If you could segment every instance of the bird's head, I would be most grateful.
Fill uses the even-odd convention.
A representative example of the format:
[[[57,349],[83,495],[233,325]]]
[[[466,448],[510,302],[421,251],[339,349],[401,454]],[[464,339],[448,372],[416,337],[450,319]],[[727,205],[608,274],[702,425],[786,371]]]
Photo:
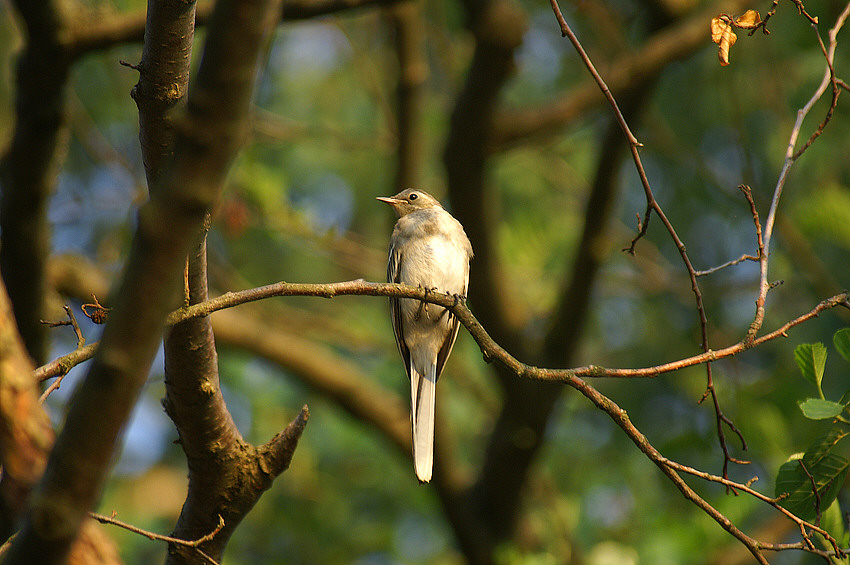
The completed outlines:
[[[377,197],[377,199],[390,205],[395,211],[400,218],[410,213],[420,210],[436,207],[442,208],[438,200],[423,190],[409,188],[391,197]]]

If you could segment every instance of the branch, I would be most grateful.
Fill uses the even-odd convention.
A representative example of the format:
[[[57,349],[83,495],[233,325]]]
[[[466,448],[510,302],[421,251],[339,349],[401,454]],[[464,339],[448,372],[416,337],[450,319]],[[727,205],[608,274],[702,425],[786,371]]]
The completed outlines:
[[[400,2],[386,10],[395,38],[395,51],[398,64],[398,74],[396,92],[396,130],[397,140],[396,171],[393,191],[400,192],[406,188],[419,185],[423,156],[423,128],[424,87],[429,71],[424,42],[425,34],[421,1]]]
[[[66,137],[66,106],[64,93],[71,62],[63,42],[68,26],[58,1],[16,0],[15,5],[25,23],[27,39],[17,67],[15,101],[16,122],[10,147],[0,161],[0,181],[3,187],[0,204],[0,268],[14,309],[17,325],[31,356],[39,363],[44,362],[47,354],[46,332],[39,319],[44,318],[45,264],[49,250],[49,227],[47,219],[47,201],[55,185],[56,164]]]
[[[185,540],[148,531],[119,520],[115,518],[115,514],[107,516],[91,512],[89,514],[91,518],[103,524],[108,524],[113,525],[143,536],[155,541],[162,541],[172,544],[176,544],[188,548],[194,549],[197,554],[206,562],[212,565],[218,565],[218,562],[213,559],[200,550],[199,546],[211,540],[224,528],[225,524],[224,520],[219,514],[218,519],[218,524],[212,531],[198,539],[192,540]]]
[[[805,550],[823,557],[834,555],[841,555],[845,553],[838,546],[838,542],[825,530],[819,526],[801,519],[780,505],[778,499],[767,496],[751,488],[751,484],[759,479],[755,477],[746,484],[732,481],[727,478],[713,475],[673,461],[665,458],[664,464],[677,471],[701,478],[707,481],[722,484],[729,489],[744,492],[771,506],[797,525],[802,532],[805,540],[809,540],[809,534],[805,532],[806,528],[823,536],[833,547],[832,552],[813,549],[811,542],[802,541],[795,544],[768,544],[759,542],[759,546],[763,549],[779,551],[779,550],[794,549]],[[819,495],[815,489],[815,496]]]
[[[195,2],[182,0],[149,0],[148,5],[144,44],[141,62],[133,68],[139,71],[139,82],[132,88],[131,95],[139,110],[139,138],[148,186],[153,191],[174,148],[175,118],[186,103],[195,24]]]
[[[17,523],[24,512],[28,497],[42,475],[49,451],[54,439],[54,432],[48,415],[39,404],[36,384],[28,375],[32,370],[32,364],[20,336],[17,332],[11,305],[5,289],[0,278],[0,455],[3,472],[0,484],[0,537],[4,542],[14,531]]]
[[[39,489],[32,494],[30,511],[6,558],[6,563],[41,563],[48,565],[63,563],[88,511],[98,499],[112,459],[116,442],[144,383],[160,339],[164,318],[175,302],[186,255],[203,222],[208,209],[218,197],[227,169],[243,138],[259,49],[279,16],[279,4],[270,0],[236,1],[218,1],[194,88],[190,94],[186,115],[180,123],[173,160],[146,204],[141,207],[132,250],[95,361],[70,406],[63,430],[56,443]]]
[[[252,351],[292,368],[295,374],[311,373],[308,382],[338,401],[354,415],[374,424],[402,450],[408,454],[409,436],[404,409],[399,402],[387,403],[383,394],[362,389],[369,380],[359,377],[357,368],[336,366],[323,369],[320,361],[325,357],[312,349],[307,342],[272,339],[273,331],[253,322],[240,325],[226,309],[239,305],[276,296],[310,296],[328,298],[349,295],[379,296],[416,299],[446,307],[461,321],[478,343],[487,362],[495,360],[519,377],[563,383],[576,388],[607,413],[664,472],[685,495],[751,549],[808,549],[756,542],[739,531],[725,518],[692,491],[676,473],[684,472],[748,492],[738,484],[721,477],[716,479],[706,473],[694,472],[661,456],[634,427],[621,409],[579,377],[612,377],[619,378],[653,377],[687,367],[732,356],[780,337],[786,337],[789,330],[836,306],[850,307],[850,294],[845,292],[823,301],[810,311],[749,342],[746,338],[726,348],[652,367],[637,369],[611,369],[593,365],[571,369],[546,369],[527,365],[519,361],[495,342],[458,297],[403,285],[357,281],[317,284],[292,284],[283,282],[238,292],[230,292],[216,298],[173,312],[167,319],[172,324],[226,310],[218,316],[229,316],[218,322],[216,333],[235,346],[251,347]],[[448,479],[445,496],[454,495],[455,505],[447,505],[447,512],[462,522],[469,511],[468,503],[459,495],[456,478]],[[471,529],[472,522],[460,524]]]
[[[704,352],[710,351],[708,338],[707,317],[701,291],[697,279],[697,272],[693,266],[684,244],[673,225],[654,196],[640,156],[639,149],[642,145],[631,131],[613,95],[561,13],[557,0],[550,0],[553,11],[559,23],[563,36],[568,37],[608,102],[629,145],[636,170],[644,190],[647,207],[639,232],[633,239],[627,251],[634,256],[636,243],[646,234],[652,211],[658,216],[676,246],[689,277],[699,320],[701,339],[701,347]],[[701,402],[710,396],[714,410],[718,440],[724,457],[722,473],[726,476],[729,462],[744,463],[730,456],[724,430],[724,424],[740,439],[744,450],[747,445],[742,434],[734,424],[722,411],[714,384],[711,361],[705,363],[706,373],[706,388]]]
[[[232,291],[204,302],[174,311],[167,316],[166,325],[172,325],[189,319],[207,316],[215,312],[243,304],[279,296],[308,296],[326,298],[351,295],[411,298],[445,307],[452,312],[467,329],[478,344],[486,362],[498,361],[518,376],[529,379],[564,383],[571,378],[652,378],[689,367],[728,358],[781,337],[787,337],[788,331],[828,310],[839,306],[850,308],[850,293],[842,292],[822,301],[809,311],[752,340],[745,338],[735,344],[677,360],[642,368],[608,368],[598,365],[590,365],[566,369],[542,368],[521,362],[494,340],[465,304],[455,296],[394,283],[377,283],[358,279],[350,281],[331,283],[290,283],[282,282],[241,291]],[[83,362],[91,358],[91,353],[83,354],[77,351],[53,361],[49,366],[60,366],[64,363]],[[47,371],[40,367],[36,372],[42,375]]]
[[[607,83],[611,91],[616,92],[628,89],[631,85],[642,82],[662,71],[670,62],[690,56],[705,45],[707,22],[720,10],[735,12],[752,2],[748,0],[722,0],[656,32],[635,52],[625,56],[612,63],[606,73]],[[491,153],[499,152],[544,136],[550,136],[560,132],[570,123],[585,116],[604,102],[595,83],[587,82],[565,93],[555,102],[549,105],[530,109],[503,110],[495,120],[496,126],[490,146]]]
[[[196,546],[188,546],[182,541],[169,540],[168,564],[189,564],[198,562],[198,550],[205,559],[220,560],[225,547],[236,528],[276,478],[288,468],[295,450],[309,418],[309,410],[305,404],[294,420],[281,432],[264,445],[257,447],[247,444],[232,425],[223,426],[220,421],[208,421],[210,407],[200,406],[201,413],[193,416],[187,411],[175,418],[174,409],[169,405],[169,415],[177,421],[181,432],[181,444],[186,440],[185,450],[190,468],[189,493],[172,537],[184,540],[193,540],[192,532],[204,531],[214,527],[216,515],[223,524],[214,535],[201,539]],[[220,392],[200,389],[189,395],[199,401],[205,394],[216,397],[211,404],[219,404]],[[205,433],[200,428],[207,423],[212,429]],[[212,442],[204,445],[196,443],[203,438]],[[186,428],[189,419],[194,429]]]
[[[135,12],[117,14],[108,18],[87,16],[88,21],[77,27],[70,33],[66,49],[69,56],[76,61],[89,53],[110,48],[125,43],[142,43],[146,26],[147,10],[140,10]],[[402,0],[284,0],[281,21],[297,21],[317,18],[329,15],[377,6],[395,5]],[[207,25],[213,12],[214,2],[208,0],[198,3],[196,14],[196,26]]]
[[[747,535],[739,529],[724,515],[693,491],[661,454],[652,446],[644,435],[631,423],[625,410],[621,409],[618,405],[581,379],[574,378],[569,380],[567,384],[579,391],[596,406],[607,414],[626,434],[645,455],[658,466],[680,491],[684,497],[692,502],[718,523],[722,527],[745,545],[758,562],[763,565],[769,565],[761,552],[760,542]]]
[[[172,327],[165,340],[165,373],[166,395],[162,405],[178,429],[180,444],[187,458],[189,471],[189,490],[179,518],[172,534],[175,538],[190,539],[198,532],[212,528],[215,515],[223,516],[227,524],[219,535],[202,542],[201,553],[206,559],[220,560],[226,545],[236,528],[278,475],[287,469],[309,416],[307,405],[289,426],[264,446],[258,448],[245,442],[228,411],[222,393],[218,370],[218,360],[212,324],[209,316],[184,321]],[[207,300],[206,244],[203,238],[189,258],[186,276],[187,305]],[[167,564],[189,564],[197,561],[198,552],[186,552],[183,544],[170,543]]]
[[[759,292],[756,302],[756,313],[750,328],[750,335],[754,337],[764,322],[766,297],[772,286],[768,279],[768,269],[771,241],[779,203],[789,172],[796,160],[819,134],[828,122],[837,103],[839,90],[836,81],[832,63],[837,42],[837,33],[843,26],[850,12],[850,3],[848,3],[829,33],[830,44],[828,49],[823,49],[826,60],[826,69],[822,81],[810,99],[797,113],[797,117],[789,138],[784,160],[774,192],[764,229],[763,242],[764,250],[760,258]],[[823,95],[830,84],[833,88],[833,99],[824,121],[800,151],[794,151],[805,117],[814,105]],[[817,33],[817,27],[815,22],[813,26]],[[817,36],[823,50],[819,34]]]

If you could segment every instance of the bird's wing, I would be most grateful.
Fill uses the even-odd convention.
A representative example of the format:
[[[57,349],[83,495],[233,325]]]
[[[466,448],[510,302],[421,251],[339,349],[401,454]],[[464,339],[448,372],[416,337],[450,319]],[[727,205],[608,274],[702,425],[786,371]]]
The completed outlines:
[[[390,298],[391,314],[393,328],[397,346],[404,362],[405,370],[410,378],[410,353],[404,340],[403,326],[401,316],[401,310],[398,298]],[[394,245],[390,247],[387,271],[387,281],[393,283],[400,283],[400,265],[402,258],[400,252]]]
[[[452,316],[451,319],[451,327],[437,354],[436,367],[436,379],[438,379],[451,352],[458,333],[460,324],[456,317]],[[451,315],[448,311],[447,315]]]
[[[435,382],[440,376],[447,360],[452,350],[459,331],[460,324],[458,319],[448,311],[445,313],[450,316],[451,324],[450,329],[437,354]],[[467,272],[464,282],[463,289],[463,295],[467,294],[469,276]]]

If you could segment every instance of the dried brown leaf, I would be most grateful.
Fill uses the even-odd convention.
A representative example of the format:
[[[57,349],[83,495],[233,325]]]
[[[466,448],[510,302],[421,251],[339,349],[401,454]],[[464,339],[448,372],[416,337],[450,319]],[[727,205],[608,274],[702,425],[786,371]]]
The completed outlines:
[[[745,29],[750,29],[754,28],[761,23],[761,18],[759,12],[754,10],[748,10],[734,21],[737,28],[738,27]]]
[[[711,37],[713,42],[717,44],[720,43],[723,32],[729,25],[727,17],[724,15],[715,17],[711,19]]]
[[[721,15],[712,19],[711,24],[711,33],[712,41],[720,46],[718,54],[722,66],[729,65],[729,48],[737,42],[737,36],[733,30],[733,22],[727,15]]]

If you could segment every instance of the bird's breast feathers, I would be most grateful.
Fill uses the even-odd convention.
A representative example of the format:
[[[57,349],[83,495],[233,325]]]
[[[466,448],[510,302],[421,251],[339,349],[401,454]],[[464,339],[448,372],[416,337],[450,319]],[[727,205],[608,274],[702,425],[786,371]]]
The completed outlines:
[[[439,233],[410,241],[405,248],[400,267],[400,280],[409,285],[420,286],[430,289],[435,289],[442,292],[465,295],[469,271],[469,262],[468,255],[457,248],[456,242]]]

